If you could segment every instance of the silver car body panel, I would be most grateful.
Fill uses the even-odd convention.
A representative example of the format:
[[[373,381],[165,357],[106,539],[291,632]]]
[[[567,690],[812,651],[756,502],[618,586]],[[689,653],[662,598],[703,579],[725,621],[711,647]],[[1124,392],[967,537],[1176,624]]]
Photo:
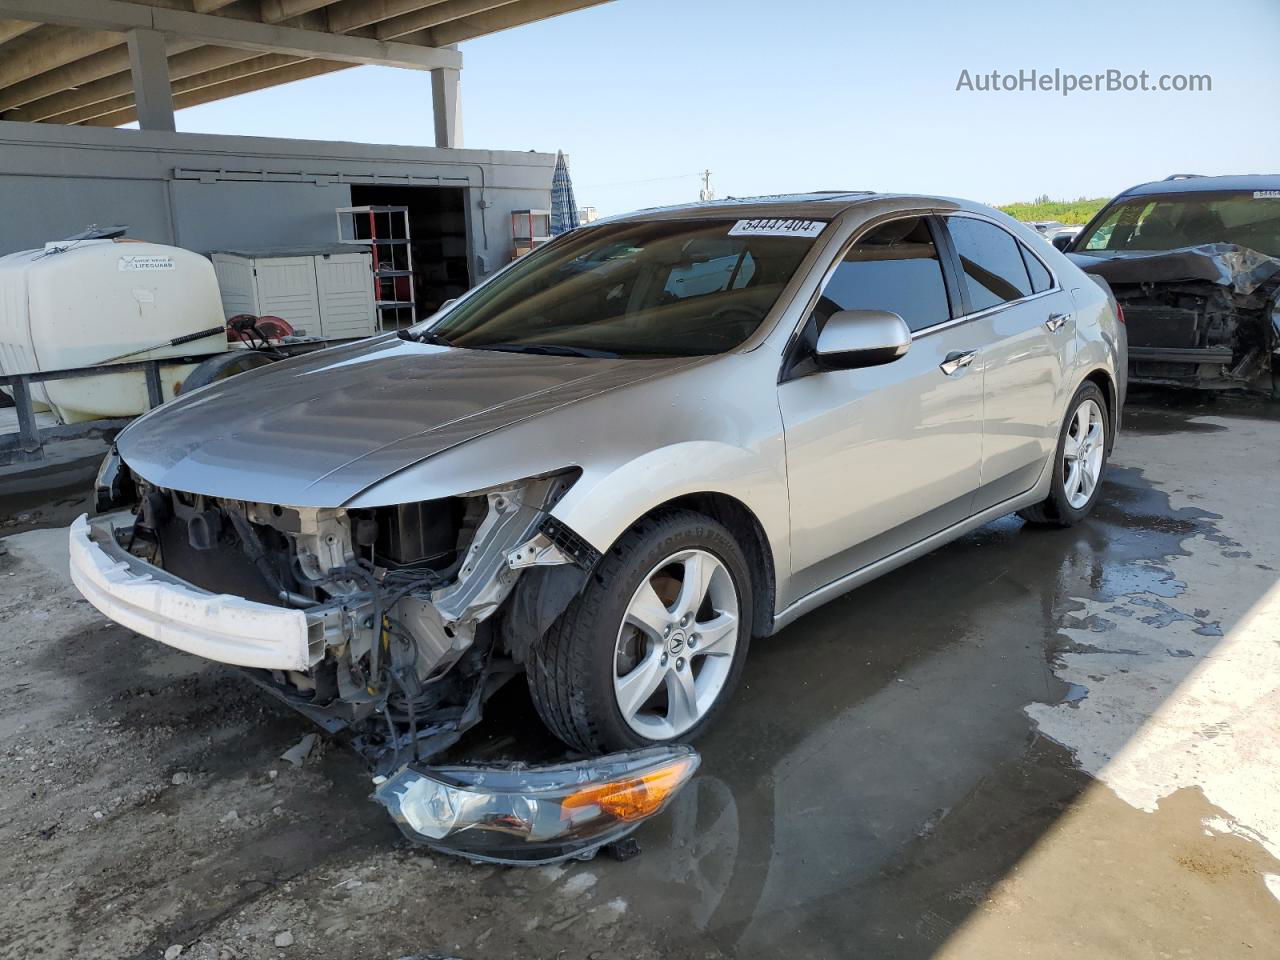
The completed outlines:
[[[733,498],[750,510],[763,530],[773,561],[775,625],[990,518],[1044,498],[1053,444],[1070,398],[1089,374],[1104,371],[1123,399],[1124,341],[1105,292],[1030,229],[985,207],[955,199],[853,194],[803,201],[732,202],[632,214],[635,219],[723,216],[799,217],[829,221],[767,317],[742,346],[722,355],[695,359],[625,360],[553,357],[440,347],[384,337],[255,371],[193,393],[134,422],[117,441],[123,461],[154,485],[222,497],[316,507],[389,505],[489,490],[568,468],[581,473],[550,514],[602,552],[642,515],[682,495],[714,493]],[[779,385],[781,361],[841,249],[856,235],[884,219],[922,213],[974,215],[991,220],[1023,239],[1058,279],[1053,291],[917,332],[906,356],[880,367],[817,374]],[[958,378],[938,372],[949,353],[975,347],[979,355]],[[1073,321],[1052,334],[1042,324],[1065,307]]]

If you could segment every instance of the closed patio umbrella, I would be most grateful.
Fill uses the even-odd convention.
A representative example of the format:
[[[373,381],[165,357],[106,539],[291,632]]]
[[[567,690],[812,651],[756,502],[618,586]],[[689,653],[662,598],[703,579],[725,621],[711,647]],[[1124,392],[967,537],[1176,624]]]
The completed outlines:
[[[566,161],[563,152],[558,152],[551,188],[551,235],[557,236],[576,228],[580,225],[575,197]]]

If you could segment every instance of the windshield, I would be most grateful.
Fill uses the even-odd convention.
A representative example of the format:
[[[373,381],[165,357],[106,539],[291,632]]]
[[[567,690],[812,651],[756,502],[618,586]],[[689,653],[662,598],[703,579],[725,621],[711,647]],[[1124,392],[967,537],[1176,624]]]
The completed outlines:
[[[617,357],[695,356],[725,352],[744,342],[759,326],[798,267],[824,223],[791,220],[761,221],[701,219],[631,222],[585,228],[528,255],[452,309],[430,327],[415,327],[411,333],[458,347]]]
[[[1280,257],[1280,196],[1273,191],[1182,194],[1133,198],[1113,205],[1095,226],[1083,232],[1072,249],[1079,252],[1110,251],[1160,251],[1213,243],[1229,243],[1253,249],[1273,257]]]

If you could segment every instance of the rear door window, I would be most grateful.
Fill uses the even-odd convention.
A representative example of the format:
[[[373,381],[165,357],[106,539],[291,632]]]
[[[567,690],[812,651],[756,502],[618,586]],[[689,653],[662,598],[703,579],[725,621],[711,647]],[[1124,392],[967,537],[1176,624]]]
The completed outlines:
[[[891,311],[901,316],[913,332],[948,320],[951,314],[939,255],[926,217],[912,217],[879,225],[852,246],[827,283],[815,312],[820,326],[833,313],[840,310],[871,309]]]
[[[1037,294],[1051,289],[1053,285],[1052,275],[1039,259],[1023,244],[1019,242],[1019,248],[1029,275],[1033,292]]]
[[[995,224],[969,217],[951,216],[946,222],[963,269],[963,281],[972,313],[1032,295],[1032,283],[1017,240],[1010,234]]]

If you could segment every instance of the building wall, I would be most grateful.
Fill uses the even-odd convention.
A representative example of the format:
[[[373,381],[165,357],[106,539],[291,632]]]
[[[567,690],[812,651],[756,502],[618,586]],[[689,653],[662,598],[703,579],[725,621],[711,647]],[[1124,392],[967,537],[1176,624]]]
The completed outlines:
[[[510,210],[547,207],[555,155],[526,152],[445,149],[0,122],[0,255],[37,246],[81,231],[88,225],[129,224],[129,236],[177,245],[204,253],[217,248],[273,247],[332,242],[336,239],[335,207],[349,205],[351,183],[466,187],[473,277],[484,277],[511,260]]]
[[[337,240],[335,208],[351,205],[350,187],[344,183],[327,185],[251,182],[202,182],[186,180],[172,183],[176,235],[181,246],[200,251],[243,248],[281,248],[310,243],[331,243]]]

